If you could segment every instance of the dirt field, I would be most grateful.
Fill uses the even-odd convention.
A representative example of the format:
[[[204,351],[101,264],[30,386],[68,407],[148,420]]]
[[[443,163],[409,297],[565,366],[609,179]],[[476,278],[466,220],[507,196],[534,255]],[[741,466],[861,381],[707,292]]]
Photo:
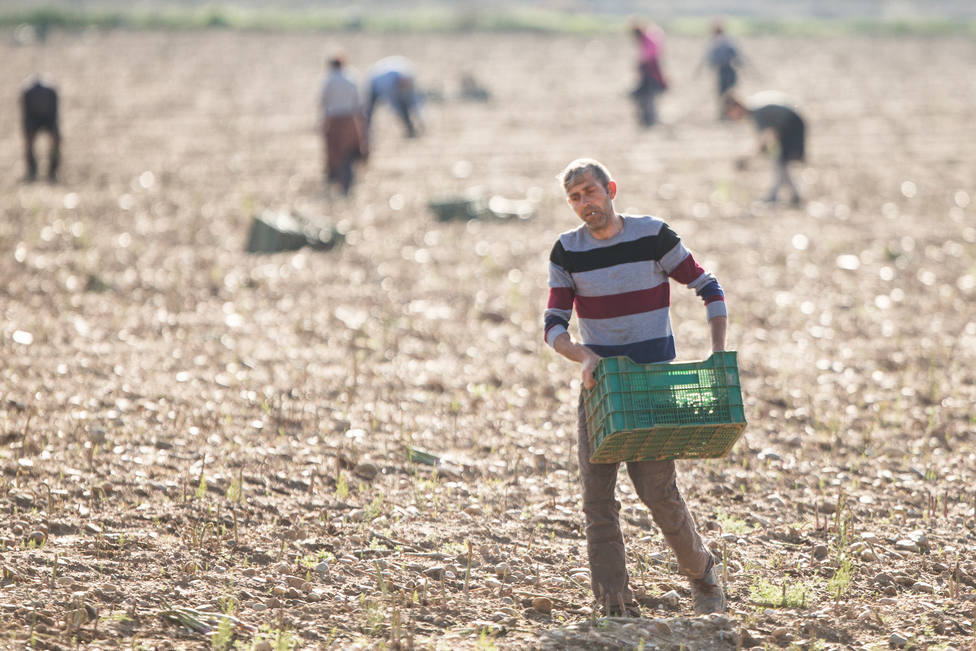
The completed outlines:
[[[776,88],[792,95],[810,122],[809,162],[798,171],[807,201],[800,210],[758,203],[772,177],[768,161],[754,158],[741,170],[733,162],[755,146],[750,125],[717,122],[710,74],[692,75],[702,43],[674,38],[665,64],[673,85],[660,104],[665,125],[641,131],[626,96],[633,80],[629,40],[528,35],[395,36],[209,33],[55,33],[42,45],[16,46],[6,33],[0,43],[0,398],[0,648],[623,648],[972,649],[976,643],[976,318],[976,165],[974,41],[856,38],[817,41],[767,37],[743,44],[759,71],[744,74],[744,91]],[[693,617],[686,580],[674,573],[664,541],[622,474],[619,482],[632,583],[645,602],[642,620],[605,620],[592,614],[575,465],[577,369],[541,343],[547,255],[557,233],[577,225],[553,177],[581,154],[603,159],[620,182],[617,210],[656,214],[672,225],[726,289],[731,317],[728,347],[738,350],[749,426],[729,458],[679,464],[679,482],[701,528],[724,561],[730,616]],[[350,199],[324,191],[314,109],[324,55],[341,43],[358,67],[396,51],[414,59],[429,92],[424,137],[407,141],[388,109],[377,113],[372,156]],[[62,88],[64,147],[61,183],[24,184],[15,88],[37,69],[53,76]],[[252,215],[268,208],[338,220],[347,241],[334,251],[247,255],[243,246]],[[532,220],[437,222],[426,203],[476,186],[489,195],[538,199]],[[676,285],[672,313],[681,360],[708,355],[704,313],[696,296]],[[459,100],[459,80],[467,71],[493,93],[488,104]],[[178,607],[194,609],[214,629],[210,635],[172,621]],[[407,459],[411,447],[442,457],[437,468]],[[233,614],[233,627],[205,613]]]

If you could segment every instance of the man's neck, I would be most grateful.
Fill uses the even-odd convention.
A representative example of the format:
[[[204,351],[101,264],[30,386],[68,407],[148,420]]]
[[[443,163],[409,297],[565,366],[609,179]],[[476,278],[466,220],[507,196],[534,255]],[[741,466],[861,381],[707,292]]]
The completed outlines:
[[[596,240],[606,240],[618,235],[623,229],[623,219],[620,214],[614,213],[613,217],[608,225],[604,228],[597,231],[590,229],[589,232]]]

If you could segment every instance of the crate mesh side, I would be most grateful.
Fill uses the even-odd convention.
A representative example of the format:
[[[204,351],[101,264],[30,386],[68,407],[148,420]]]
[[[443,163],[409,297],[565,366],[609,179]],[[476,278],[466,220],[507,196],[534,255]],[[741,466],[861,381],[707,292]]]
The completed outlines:
[[[627,460],[673,458],[706,458],[726,454],[746,426],[734,353],[718,353],[703,362],[659,365],[639,365],[624,357],[603,359],[597,370],[597,387],[584,395],[587,423],[594,449],[593,460]]]

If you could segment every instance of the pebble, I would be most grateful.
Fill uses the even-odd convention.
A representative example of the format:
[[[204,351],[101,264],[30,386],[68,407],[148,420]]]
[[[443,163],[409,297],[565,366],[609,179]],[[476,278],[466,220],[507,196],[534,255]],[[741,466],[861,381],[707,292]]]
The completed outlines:
[[[929,542],[926,533],[921,530],[916,530],[908,533],[908,539],[915,543],[920,551],[928,551],[929,547]]]
[[[495,565],[494,570],[495,575],[501,578],[509,574],[510,573],[510,569],[508,564],[504,562],[501,562]]]
[[[915,582],[912,586],[912,590],[916,592],[928,593],[929,594],[934,594],[935,590],[933,585],[923,582]]]
[[[770,448],[766,448],[759,452],[758,457],[760,460],[781,461],[783,460],[782,456]]]
[[[329,574],[329,564],[324,561],[317,564],[314,569],[315,573],[321,576],[325,576]]]
[[[814,559],[821,560],[826,559],[829,554],[829,550],[826,545],[819,544],[814,547],[813,552]]]
[[[752,648],[750,647],[762,647],[762,640],[756,632],[748,629],[742,629],[741,638],[742,647]]]
[[[907,587],[914,585],[915,581],[907,575],[903,574],[899,574],[894,577],[894,581],[900,585]]]
[[[873,579],[874,583],[881,585],[887,585],[893,582],[893,577],[889,574],[885,572],[879,572]]]
[[[536,611],[547,614],[551,612],[553,607],[553,603],[550,599],[543,597],[535,597],[532,601],[532,606]]]
[[[674,589],[663,594],[661,598],[662,602],[666,605],[671,608],[677,608],[679,604],[680,600],[680,596]]]
[[[46,542],[47,538],[43,532],[39,531],[32,531],[27,537],[27,543],[30,544],[32,543],[36,546],[42,546]]]
[[[436,565],[424,570],[424,575],[436,579],[441,579],[445,574],[445,567],[441,565]]]
[[[673,631],[669,625],[664,620],[655,620],[646,629],[651,635],[671,635]]]
[[[907,645],[908,639],[903,635],[897,632],[893,632],[889,638],[889,646],[896,648],[902,648]]]
[[[773,630],[770,634],[778,643],[785,642],[789,641],[790,637],[790,632],[788,628],[784,627],[778,627]]]
[[[377,465],[372,462],[364,461],[357,464],[354,469],[354,473],[364,479],[369,480],[374,479],[379,472],[379,469]]]
[[[878,560],[877,555],[870,548],[866,548],[860,552],[860,559],[866,562],[870,562]]]
[[[895,544],[895,548],[902,551],[907,551],[916,552],[916,553],[920,551],[919,546],[915,541],[908,539],[899,539]]]

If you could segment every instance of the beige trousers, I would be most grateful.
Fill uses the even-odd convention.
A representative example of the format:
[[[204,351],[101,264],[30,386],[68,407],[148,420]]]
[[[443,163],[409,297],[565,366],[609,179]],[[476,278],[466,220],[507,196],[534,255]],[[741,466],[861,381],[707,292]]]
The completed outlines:
[[[582,398],[578,410],[578,450],[587,546],[593,592],[596,599],[614,604],[632,602],[633,595],[629,587],[624,544],[619,523],[620,502],[614,496],[619,463],[590,463],[590,444]],[[643,461],[625,463],[638,497],[649,509],[653,518],[676,557],[679,571],[691,577],[700,578],[710,569],[713,559],[696,530],[695,523],[677,487],[674,461]]]

